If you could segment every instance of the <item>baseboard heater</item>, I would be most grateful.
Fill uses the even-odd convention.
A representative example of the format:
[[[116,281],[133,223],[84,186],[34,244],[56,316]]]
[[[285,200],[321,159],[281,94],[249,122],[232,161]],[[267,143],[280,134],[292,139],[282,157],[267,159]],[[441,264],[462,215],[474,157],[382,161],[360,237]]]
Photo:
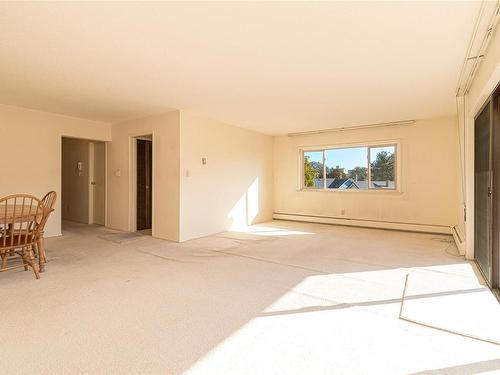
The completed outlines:
[[[451,229],[452,234],[456,244],[458,250],[460,255],[465,255],[465,241],[463,240],[463,236],[460,230],[457,226],[453,226]]]
[[[427,233],[448,234],[453,234],[452,227],[445,225],[437,225],[425,224],[409,223],[382,221],[344,218],[323,216],[305,215],[301,214],[279,213],[273,213],[273,219],[282,220],[306,222],[315,223],[330,224],[371,228],[396,230]]]

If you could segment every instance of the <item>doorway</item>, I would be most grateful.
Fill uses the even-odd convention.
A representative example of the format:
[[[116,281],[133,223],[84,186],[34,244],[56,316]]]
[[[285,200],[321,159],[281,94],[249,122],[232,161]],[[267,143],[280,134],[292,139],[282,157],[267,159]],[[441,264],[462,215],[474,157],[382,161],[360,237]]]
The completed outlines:
[[[478,113],[474,120],[474,212],[474,249],[475,259],[481,272],[490,286],[498,289],[500,280],[500,203],[497,198],[500,194],[500,146],[500,87],[497,87]]]
[[[106,225],[106,146],[105,142],[74,138],[62,137],[61,164],[61,195],[62,219],[66,221],[71,221],[86,224]]]
[[[152,136],[142,136],[136,138],[136,230],[146,234],[151,234],[152,228],[152,215],[153,161],[153,147]]]

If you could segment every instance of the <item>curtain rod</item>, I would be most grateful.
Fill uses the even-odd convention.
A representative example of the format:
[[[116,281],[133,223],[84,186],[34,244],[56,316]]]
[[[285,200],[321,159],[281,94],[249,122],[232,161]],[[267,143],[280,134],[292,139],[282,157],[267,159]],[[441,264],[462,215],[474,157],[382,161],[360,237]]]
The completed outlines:
[[[307,135],[326,133],[343,131],[350,130],[365,129],[370,128],[385,127],[389,127],[407,125],[411,125],[415,123],[415,120],[406,120],[404,121],[400,121],[381,123],[368,124],[353,126],[347,126],[336,128],[324,129],[312,131],[308,131],[292,133],[288,133],[288,137]]]

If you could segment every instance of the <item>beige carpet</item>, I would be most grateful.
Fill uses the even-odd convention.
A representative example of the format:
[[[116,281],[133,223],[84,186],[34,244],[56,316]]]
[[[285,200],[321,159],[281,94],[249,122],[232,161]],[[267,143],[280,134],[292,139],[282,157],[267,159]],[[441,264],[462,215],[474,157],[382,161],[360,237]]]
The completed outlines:
[[[272,222],[250,228],[245,233],[229,232],[180,244],[83,225],[66,223],[63,237],[47,239],[48,269],[37,282],[29,272],[18,271],[1,273],[0,374],[287,374],[382,374],[437,373],[468,374],[500,370],[500,347],[398,320],[400,301],[406,274],[410,274],[406,315],[437,324],[449,323],[451,328],[470,330],[476,335],[493,334],[489,328],[498,308],[489,292],[477,279],[472,264],[445,252],[456,251],[450,237],[442,236],[302,223]]]

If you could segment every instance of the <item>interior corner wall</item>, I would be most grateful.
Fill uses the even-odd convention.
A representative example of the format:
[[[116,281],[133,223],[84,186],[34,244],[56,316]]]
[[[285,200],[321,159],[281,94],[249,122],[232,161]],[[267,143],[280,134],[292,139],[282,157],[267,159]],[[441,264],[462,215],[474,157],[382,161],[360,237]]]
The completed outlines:
[[[62,173],[61,194],[60,198],[61,202],[61,215],[63,220],[68,220],[88,224],[89,222],[89,146],[90,142],[86,140],[71,138],[62,138]],[[77,163],[82,161],[82,167],[81,171],[77,171]]]
[[[193,113],[189,111],[181,111],[181,188],[180,237],[182,241],[221,232],[230,229],[269,220],[272,218],[273,204],[273,137],[218,122]],[[202,164],[205,157],[206,164]]]
[[[457,121],[455,117],[437,119],[421,120],[412,125],[366,129],[356,129],[336,132],[289,137],[288,136],[275,137],[274,158],[275,183],[274,188],[275,213],[333,217],[338,218],[448,227],[456,224],[459,171],[458,164],[458,140]],[[299,148],[304,147],[377,142],[397,139],[400,143],[399,155],[401,166],[401,192],[389,191],[303,191],[299,189],[300,173]]]
[[[456,224],[459,235],[463,242],[459,249],[461,253],[465,252],[466,228],[464,219],[465,217],[466,187],[466,181],[465,177],[466,169],[466,162],[464,159],[466,138],[464,133],[465,115],[464,117],[465,102],[464,97],[457,97],[457,115],[458,137],[459,162],[458,164],[459,174],[457,183],[459,187],[457,201],[457,215]]]
[[[179,241],[179,151],[180,122],[179,111],[173,111],[161,115],[115,124],[112,127],[113,142],[109,144],[107,149],[108,161],[107,167],[108,173],[107,183],[108,189],[107,201],[108,213],[107,226],[118,230],[131,231],[132,199],[136,199],[132,194],[132,144],[133,137],[153,134],[153,222],[152,233],[154,237],[175,241]]]
[[[496,27],[492,36],[487,50],[476,73],[471,87],[467,95],[465,96],[464,105],[461,109],[465,112],[465,118],[461,125],[461,132],[465,135],[464,146],[464,151],[462,154],[462,162],[464,163],[465,175],[466,202],[467,212],[467,221],[464,223],[462,218],[461,226],[465,227],[466,247],[466,256],[469,260],[474,258],[474,118],[500,81],[500,25]]]
[[[109,124],[61,115],[0,104],[0,136],[3,141],[0,150],[0,196],[17,193],[28,193],[41,198],[50,190],[56,191],[58,195],[55,210],[51,215],[45,229],[46,236],[61,235],[61,142],[63,136],[106,141],[111,140],[111,128]]]

